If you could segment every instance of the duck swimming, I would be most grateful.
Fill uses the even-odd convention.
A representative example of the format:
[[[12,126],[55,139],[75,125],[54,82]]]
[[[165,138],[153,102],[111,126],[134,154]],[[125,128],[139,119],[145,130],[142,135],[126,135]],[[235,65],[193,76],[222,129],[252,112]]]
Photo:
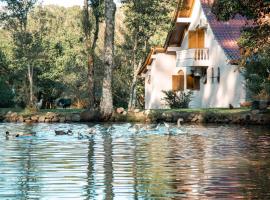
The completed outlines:
[[[173,127],[173,126],[169,124],[164,122],[165,127],[166,127],[169,134],[169,135],[178,134],[187,133],[187,131],[183,126],[182,128],[181,122],[185,121],[182,119],[184,118],[179,118],[177,121],[177,127]]]
[[[62,135],[71,135],[69,136],[73,135],[73,132],[70,130],[66,131],[68,132],[61,130],[55,130],[55,135],[59,136]]]
[[[78,133],[78,138],[79,140],[86,139],[91,139],[91,136],[86,135],[81,133]]]
[[[36,136],[36,132],[32,132],[26,133],[21,132],[12,134],[8,131],[6,131],[6,138],[13,137],[27,137]]]

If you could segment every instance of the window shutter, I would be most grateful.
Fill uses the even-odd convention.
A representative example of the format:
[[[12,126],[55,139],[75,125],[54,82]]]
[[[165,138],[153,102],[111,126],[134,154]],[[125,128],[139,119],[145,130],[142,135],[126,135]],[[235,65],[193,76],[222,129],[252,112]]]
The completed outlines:
[[[193,79],[194,79],[192,75],[187,75],[187,89],[193,90]]]
[[[175,91],[183,91],[184,89],[184,75],[173,75],[172,78],[172,90]]]
[[[179,75],[179,88],[177,88],[181,91],[184,91],[184,75]]]
[[[178,87],[177,83],[178,85],[178,75],[173,75],[172,78],[172,89],[173,91],[177,91]]]
[[[205,47],[204,42],[205,44],[205,31],[201,29],[197,31],[198,40],[198,44],[197,48],[204,48]]]
[[[205,46],[205,31],[201,29],[200,29],[196,31],[189,31],[188,38],[189,36],[189,48],[204,48]]]
[[[188,37],[189,39],[189,48],[197,48],[197,36],[196,31],[189,31]]]

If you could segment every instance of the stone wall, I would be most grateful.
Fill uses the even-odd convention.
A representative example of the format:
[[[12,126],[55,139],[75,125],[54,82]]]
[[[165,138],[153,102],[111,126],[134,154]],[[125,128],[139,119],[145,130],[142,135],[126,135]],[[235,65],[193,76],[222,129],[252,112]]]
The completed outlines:
[[[270,111],[265,112],[257,110],[231,113],[227,112],[221,113],[209,111],[198,112],[182,111],[169,111],[171,110],[164,111],[158,110],[160,111],[148,110],[144,111],[136,110],[132,112],[127,112],[123,110],[123,112],[116,111],[111,118],[110,122],[134,122],[147,123],[170,122],[174,123],[180,118],[182,118],[184,123],[206,123],[237,124],[270,125]],[[9,111],[9,112],[3,115],[0,115],[0,122],[7,122],[30,123],[59,123],[82,122],[86,122],[85,118],[83,113],[66,113],[64,114],[49,112],[41,114],[36,114],[24,116],[17,113]],[[97,120],[91,120],[94,121],[99,121]]]

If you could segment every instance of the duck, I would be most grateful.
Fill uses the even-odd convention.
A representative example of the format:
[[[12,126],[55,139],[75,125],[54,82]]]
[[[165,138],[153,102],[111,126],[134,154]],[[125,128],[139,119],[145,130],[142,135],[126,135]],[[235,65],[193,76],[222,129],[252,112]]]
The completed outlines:
[[[160,126],[160,123],[156,124],[153,124],[144,126],[143,130],[148,131],[154,131],[159,130]]]
[[[78,138],[79,140],[86,139],[91,139],[91,137],[87,135],[81,134],[83,133],[78,133]]]
[[[97,132],[96,128],[93,127],[88,129],[85,131],[89,134],[95,134]]]
[[[185,120],[183,118],[179,118],[177,121],[177,126],[176,128],[169,124],[165,122],[164,121],[165,128],[166,126],[168,133],[169,131],[170,136],[172,134],[176,134],[187,133],[187,131],[184,127],[183,128],[181,123]]]
[[[143,126],[139,124],[134,124],[136,125],[131,125],[128,129],[129,131],[136,132],[136,133],[140,131]]]
[[[57,136],[62,135],[73,135],[73,132],[70,130],[69,130],[66,132],[62,130],[55,130],[55,135],[59,135]]]
[[[177,121],[177,128],[179,128],[183,125],[181,123],[185,120],[183,118],[179,118]],[[164,123],[165,127],[168,129],[170,129],[172,126],[169,124],[165,122]]]
[[[13,137],[29,137],[36,136],[36,132],[32,132],[26,133],[20,132],[12,134],[8,131],[6,131],[6,138]]]

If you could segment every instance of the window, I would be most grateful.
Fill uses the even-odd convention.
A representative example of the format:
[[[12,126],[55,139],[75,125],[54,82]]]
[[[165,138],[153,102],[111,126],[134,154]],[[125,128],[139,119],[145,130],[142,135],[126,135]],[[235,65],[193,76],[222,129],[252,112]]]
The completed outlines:
[[[220,68],[218,67],[217,82],[220,83]]]
[[[200,90],[200,77],[196,77],[193,75],[187,75],[187,89],[194,90]]]
[[[188,37],[189,39],[189,48],[204,48],[205,38],[205,31],[203,29],[199,29],[195,31],[189,31]]]
[[[202,71],[202,79],[204,84],[207,84],[207,68],[203,68]]]
[[[181,69],[178,73],[178,75],[173,75],[172,78],[172,90],[175,91],[183,91],[184,89],[184,73]]]
[[[147,83],[150,84],[151,84],[151,75],[148,75],[148,78]]]
[[[218,66],[217,71],[217,75],[215,76],[214,68],[211,68],[211,75],[212,83],[214,83],[215,77],[217,79],[217,83],[220,83],[220,76],[221,72],[220,74],[220,69]]]
[[[214,68],[211,68],[211,73],[212,85],[214,82],[214,77],[215,79],[214,74]]]

